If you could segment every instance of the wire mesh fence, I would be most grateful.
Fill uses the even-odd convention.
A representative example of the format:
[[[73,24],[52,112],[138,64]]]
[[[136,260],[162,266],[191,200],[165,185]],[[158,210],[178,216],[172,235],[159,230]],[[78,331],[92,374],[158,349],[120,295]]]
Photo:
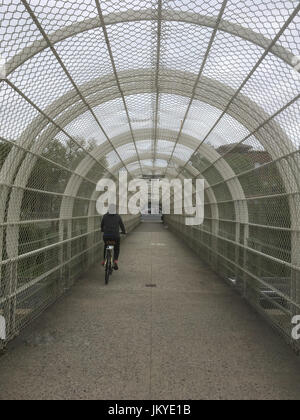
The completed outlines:
[[[23,224],[16,224],[14,233],[20,237],[19,247],[22,251],[12,258],[2,259],[1,264],[0,305],[0,313],[6,321],[6,338],[0,341],[2,347],[32,320],[70,288],[79,277],[86,272],[89,267],[100,260],[103,253],[103,242],[100,227],[102,218],[98,215],[92,215],[67,219],[49,220]],[[133,231],[140,222],[139,216],[124,216],[124,221],[127,232]],[[94,229],[89,228],[93,225]]]
[[[205,221],[201,228],[186,226],[184,216],[175,215],[166,217],[169,228],[178,235],[204,260],[223,278],[232,286],[269,322],[282,334],[286,340],[296,351],[300,352],[299,342],[293,338],[292,332],[294,328],[293,317],[299,315],[300,306],[298,302],[299,292],[299,267],[293,267],[290,262],[290,252],[284,247],[285,243],[275,239],[270,247],[266,242],[270,240],[266,233],[267,241],[250,239],[241,243],[237,242],[233,236],[229,234],[229,230],[235,231],[236,226],[232,225],[231,229],[225,229],[222,233],[221,226],[215,234],[209,219]],[[286,259],[277,258],[273,253],[287,255]],[[243,225],[242,232],[246,229]]]

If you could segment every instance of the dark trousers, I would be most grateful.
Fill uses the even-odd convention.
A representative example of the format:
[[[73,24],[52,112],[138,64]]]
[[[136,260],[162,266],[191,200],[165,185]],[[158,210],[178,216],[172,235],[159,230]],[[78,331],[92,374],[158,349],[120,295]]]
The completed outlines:
[[[114,260],[118,260],[120,252],[120,238],[104,237],[103,239],[105,244],[104,249],[104,260],[106,257],[106,247],[113,241],[115,242],[114,249]]]

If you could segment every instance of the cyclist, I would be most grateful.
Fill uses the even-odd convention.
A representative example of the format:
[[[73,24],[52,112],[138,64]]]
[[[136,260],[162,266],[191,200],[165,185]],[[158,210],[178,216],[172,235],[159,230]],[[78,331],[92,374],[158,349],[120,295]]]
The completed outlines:
[[[102,263],[103,267],[105,264],[106,253],[106,249],[108,242],[113,241],[115,242],[114,251],[114,269],[118,271],[118,260],[120,252],[120,227],[122,234],[126,234],[125,227],[121,216],[116,213],[116,205],[110,205],[108,212],[103,216],[101,224],[101,230],[103,233],[103,238],[105,246],[104,247],[104,260]]]

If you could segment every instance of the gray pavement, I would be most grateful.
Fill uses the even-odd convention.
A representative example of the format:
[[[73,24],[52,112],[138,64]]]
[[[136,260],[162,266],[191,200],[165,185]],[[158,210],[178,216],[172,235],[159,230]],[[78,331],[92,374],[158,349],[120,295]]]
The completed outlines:
[[[160,224],[144,223],[123,242],[119,273],[115,273],[110,284],[104,287],[103,270],[98,264],[65,295],[11,343],[6,354],[0,358],[0,399],[300,399],[300,360],[275,332],[236,294],[225,284],[178,239]]]

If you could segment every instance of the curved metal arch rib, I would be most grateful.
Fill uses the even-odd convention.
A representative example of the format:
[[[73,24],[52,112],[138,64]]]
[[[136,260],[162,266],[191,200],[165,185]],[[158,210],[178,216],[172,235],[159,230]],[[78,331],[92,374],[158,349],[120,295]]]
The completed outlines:
[[[236,100],[235,105],[228,110],[228,114],[244,126],[251,132],[266,120],[270,119],[270,115],[254,102],[244,95],[240,94]],[[57,121],[63,128],[87,110],[74,91],[70,91],[54,102],[44,110],[46,114]],[[198,84],[202,86],[195,95],[195,99],[206,103],[223,111],[234,93],[235,90],[215,80],[203,76]],[[80,89],[89,100],[89,102],[93,108],[103,103],[119,98],[119,93],[117,89],[111,90],[115,83],[112,76],[106,76],[88,82],[80,86]],[[191,73],[165,69],[161,84],[161,93],[171,94],[189,97],[196,77]],[[120,72],[120,78],[126,96],[154,92],[151,82],[152,72],[150,68],[142,71],[130,71]],[[295,149],[289,138],[279,124],[271,120],[268,124],[267,130],[275,135],[274,144],[276,143],[276,149],[268,150],[275,160],[278,156],[278,146],[284,146],[282,153],[289,153]],[[43,116],[39,116],[31,123],[21,136],[20,139],[28,139],[29,133],[31,138],[47,127],[49,123]],[[44,132],[44,136],[53,136],[60,131],[56,127],[52,127],[53,131]],[[264,137],[257,133],[258,140],[263,142]],[[266,144],[266,150],[273,145]],[[105,94],[107,89],[110,95]],[[281,141],[276,141],[279,136]]]
[[[18,142],[22,147],[26,148],[39,155],[55,135],[60,132],[59,128],[51,124],[46,120],[43,114],[34,120],[27,128],[20,137]],[[78,116],[85,112],[86,108],[84,104],[78,101],[78,97],[72,90],[44,110],[45,114],[58,123],[60,127],[64,127]],[[19,166],[25,153],[13,148],[1,171],[0,178],[3,183],[10,184],[14,178],[20,185],[25,187],[34,165],[34,160],[29,160],[26,164]],[[104,102],[102,92],[98,92],[99,86],[105,86],[105,83],[99,85],[99,79],[83,85],[82,89],[86,89],[88,94],[91,95],[96,94],[91,101],[93,106]],[[179,95],[183,94],[177,81],[178,77],[183,76],[183,72],[170,72],[170,78],[174,78],[174,82],[169,84],[164,90],[166,92],[178,93]],[[205,85],[208,85],[208,93],[197,98],[213,105],[216,96],[210,90],[210,78],[201,82]],[[143,83],[138,86],[133,82],[133,88],[126,90],[125,95],[145,92],[145,86]],[[39,142],[33,142],[33,138],[37,137],[41,131],[43,131],[39,138]],[[129,81],[129,86],[136,75],[132,72]],[[243,114],[239,108],[240,112],[235,116],[242,120]],[[256,113],[262,118],[262,112],[259,108]],[[278,133],[280,127],[277,125],[276,138],[279,138]],[[249,128],[258,125],[252,121]],[[127,71],[124,78],[128,81],[128,73]],[[62,112],[67,103],[68,107],[66,111]],[[114,97],[120,97],[117,91]],[[218,89],[218,97],[220,97],[220,89]],[[147,77],[151,77],[150,70]],[[229,89],[228,95],[231,95],[231,90]],[[16,171],[20,172],[16,177]],[[184,95],[187,95],[185,88]],[[106,80],[111,80],[109,76]],[[223,103],[225,107],[226,99]],[[240,106],[242,109],[242,99]]]
[[[294,151],[295,149],[289,138],[275,121],[269,122],[265,133],[257,132],[256,137],[269,153],[274,160]],[[65,126],[87,110],[83,103],[78,102],[78,97],[73,95],[71,91],[66,94],[50,106],[46,108],[45,113],[58,122],[61,127]],[[38,116],[28,127],[20,137],[19,141],[22,147],[30,146],[33,137],[37,136],[41,130],[44,130],[38,141],[34,143],[30,150],[38,154],[44,149],[49,141],[58,134],[60,130],[45,120],[44,116]],[[231,109],[228,113],[230,115],[246,127],[249,131],[253,130],[270,117],[259,106],[244,96],[240,95],[235,109]],[[218,88],[215,92],[216,83],[210,79],[204,78],[201,80],[202,88],[200,92],[195,98],[223,110],[227,103],[227,99],[233,93],[232,89],[220,83],[216,84]],[[86,91],[89,96],[93,107],[105,102],[107,98],[102,91],[98,91],[103,84],[99,84],[101,78],[85,84],[81,89]],[[178,84],[178,78],[184,75],[180,72],[169,71],[172,81],[164,88],[164,92],[188,96],[187,88],[182,92],[180,84]],[[6,162],[14,162],[12,168],[11,164],[8,172],[4,164],[1,172],[12,179],[20,164],[23,154],[18,152],[14,148]],[[127,95],[145,92],[145,83],[140,84],[134,83],[132,88],[131,83],[132,79],[128,79],[128,72],[126,72],[125,78],[130,87],[126,86],[125,93]],[[290,188],[291,173],[283,171],[283,179],[288,178],[286,183]],[[26,178],[23,171],[20,177],[20,182],[26,186]],[[30,174],[31,171],[30,164],[27,164],[25,173]],[[66,103],[68,108],[65,112],[61,112]],[[225,93],[222,104],[221,97],[221,92]],[[112,99],[120,95],[117,91]],[[131,78],[135,79],[135,74],[131,74]],[[4,179],[9,185],[10,179]],[[150,72],[147,72],[149,79],[151,76]],[[268,141],[266,141],[266,134],[268,134]]]
[[[61,126],[65,126],[84,111],[87,111],[82,103],[75,105],[79,98],[74,96],[73,92],[69,92],[46,109],[45,113],[53,119],[59,115],[57,119]],[[238,99],[237,110],[231,110],[230,114],[250,130],[259,125],[259,122],[266,120],[269,116],[259,107],[247,98],[241,95]],[[290,152],[294,149],[292,144],[281,128],[276,122],[272,121],[268,126],[268,130],[272,136],[274,143],[266,142],[264,136],[257,136],[261,143],[274,159]],[[39,153],[47,144],[59,131],[58,127],[52,126],[45,129],[49,123],[46,121],[44,116],[40,116],[33,121],[20,138],[21,145],[28,144],[29,134],[36,135],[44,128],[44,131],[40,138],[38,143],[34,143],[31,149]],[[218,82],[218,94],[219,102],[215,103],[216,93],[215,94],[216,82],[204,77],[201,81],[203,88],[200,93],[196,98],[204,102],[212,104],[222,109],[220,102],[220,91],[224,92],[224,95],[228,97],[232,94],[232,89]],[[92,101],[94,106],[105,101],[102,96],[102,92],[98,93],[99,85],[99,78],[95,81],[89,82],[83,87],[88,91],[89,96],[95,94]],[[186,90],[183,94],[176,80],[183,73],[179,72],[169,71],[172,80],[164,90],[166,92],[178,93],[180,95],[187,95]],[[17,179],[25,186],[32,169],[27,166],[20,173],[20,170]],[[133,82],[133,88],[124,91],[126,95],[145,92],[145,84],[138,85]],[[23,155],[20,155],[18,160],[16,155],[11,157],[7,161],[13,161],[16,171]],[[290,185],[291,175],[285,171],[283,178],[288,178],[288,185]],[[66,105],[66,100],[70,108],[64,113],[60,112]],[[132,80],[128,76],[128,71],[125,76],[127,83],[131,84]],[[8,173],[13,177],[14,171],[10,170]],[[257,121],[254,117],[254,115],[261,120]],[[14,149],[11,154],[17,154]],[[228,101],[224,100],[224,107]],[[131,72],[131,78],[135,76]],[[114,96],[118,97],[117,91]],[[278,150],[281,152],[278,156]],[[191,74],[191,78],[195,77]],[[27,173],[27,177],[23,175]]]
[[[209,204],[215,204],[217,207],[217,202],[216,197],[207,180],[205,178],[205,187],[208,188],[207,195],[209,199]],[[192,176],[199,175],[199,171],[192,167],[188,167],[187,172]],[[111,167],[112,172],[118,173],[123,167],[123,164],[117,164]],[[153,156],[151,152],[147,152],[142,154],[141,155],[141,161],[149,159]],[[167,162],[168,158],[168,154],[159,153],[161,154],[157,154],[157,158],[164,160]],[[65,206],[65,209],[69,212],[63,214],[64,217],[71,217],[72,211],[69,206]],[[137,162],[136,158],[137,157],[133,156],[124,161],[128,164]],[[179,158],[174,157],[174,162],[178,165],[183,165],[185,161]],[[130,172],[136,176],[141,176],[142,174],[139,168],[138,168]],[[172,168],[168,168],[166,173],[170,175],[170,179],[174,178],[174,172]],[[150,168],[158,171],[161,168],[155,165]],[[183,174],[179,174],[178,177],[183,180],[185,178]],[[95,195],[92,196],[95,198]],[[176,170],[175,173],[176,176]],[[218,215],[218,213],[215,214]]]
[[[48,122],[44,116],[37,116],[20,137],[18,141],[22,147],[29,147],[32,142],[32,150],[39,154],[47,144],[60,130]],[[56,120],[61,127],[64,127],[83,113],[87,111],[85,105],[81,103],[77,96],[71,91],[61,97],[51,105],[45,109],[45,114]],[[236,107],[229,110],[228,114],[230,115],[247,128],[249,131],[253,130],[270,117],[270,116],[257,105],[246,97],[240,95],[236,103]],[[291,152],[295,149],[289,138],[275,121],[271,121],[266,129],[269,134],[268,142],[265,141],[265,134],[256,133],[257,138],[274,159]],[[196,95],[196,99],[223,110],[232,94],[233,89],[204,77],[201,81],[201,91]],[[120,97],[117,91],[109,99],[98,86],[107,86],[107,80],[112,79],[108,77],[91,81],[82,86],[81,89],[88,96],[92,106],[94,107],[106,101]],[[125,95],[131,95],[139,93],[151,92],[151,70],[142,73],[149,78],[149,91],[143,80],[140,84],[136,84],[136,75],[142,76],[140,72],[125,72],[123,80]],[[187,88],[187,74],[182,72],[174,71],[169,71],[170,82],[163,86],[163,92],[189,96],[189,92]],[[22,156],[21,152],[19,159],[15,150],[11,152],[9,161],[14,162],[13,166],[17,169]],[[10,174],[13,178],[14,172],[11,166],[9,171],[3,169],[8,169],[3,166],[2,174]],[[44,131],[40,137],[38,142],[33,143],[33,139],[37,137],[41,131]],[[193,82],[194,76],[190,73],[191,86]],[[185,81],[184,87],[179,83],[180,79]]]
[[[268,38],[249,29],[225,20],[221,20],[218,29],[234,36],[239,37],[259,46],[264,49],[268,48],[271,42]],[[162,10],[161,18],[165,21],[172,21],[179,22],[212,28],[216,28],[217,18],[209,16],[186,12],[178,12],[169,10]],[[102,27],[98,17],[95,17],[60,29],[49,35],[50,42],[54,45],[66,39],[87,31],[92,30],[98,27]],[[130,11],[110,14],[105,17],[105,23],[107,26],[115,24],[132,22],[149,21],[153,20],[153,11],[150,9],[145,9],[141,11]],[[8,75],[25,62],[48,47],[46,41],[39,39],[23,49],[7,63],[7,69]],[[280,45],[275,45],[270,52],[292,66],[293,54]]]
[[[223,178],[231,195],[235,206],[236,220],[240,223],[248,223],[248,211],[244,192],[238,179],[236,178],[231,179],[235,175],[229,164],[209,145],[203,145],[202,152],[204,157],[211,162],[217,159],[221,158],[216,165],[216,169]],[[70,179],[67,187],[65,191],[66,197],[63,199],[61,217],[71,217],[74,201],[69,200],[68,196],[76,196],[81,184],[81,179],[73,175]],[[93,162],[88,162],[88,157],[79,164],[75,172],[83,177],[91,169],[89,165]],[[130,143],[131,139],[130,133],[113,138],[115,146],[118,147]],[[192,149],[196,147],[198,143],[197,139],[187,135],[183,135],[179,144],[189,145]],[[92,151],[93,156],[98,159],[108,152],[107,145],[101,145]],[[146,130],[139,130],[135,132],[135,136],[138,142],[148,138],[151,133],[151,129]],[[175,142],[174,132],[170,130],[163,130],[160,134],[160,139]],[[206,179],[206,184],[207,192],[213,204],[218,204],[212,188]],[[187,170],[193,177],[202,175],[198,170],[191,165]],[[124,166],[120,163],[110,167],[112,172],[117,172]],[[147,159],[152,158],[151,152],[141,154],[141,159]],[[174,162],[180,165],[184,165],[185,161],[178,158],[174,157]],[[136,157],[132,156],[125,161],[126,163],[132,163],[136,161]],[[160,153],[157,158],[168,159],[168,154]],[[226,179],[227,178],[232,180],[227,182]],[[242,207],[239,203],[243,203]]]

